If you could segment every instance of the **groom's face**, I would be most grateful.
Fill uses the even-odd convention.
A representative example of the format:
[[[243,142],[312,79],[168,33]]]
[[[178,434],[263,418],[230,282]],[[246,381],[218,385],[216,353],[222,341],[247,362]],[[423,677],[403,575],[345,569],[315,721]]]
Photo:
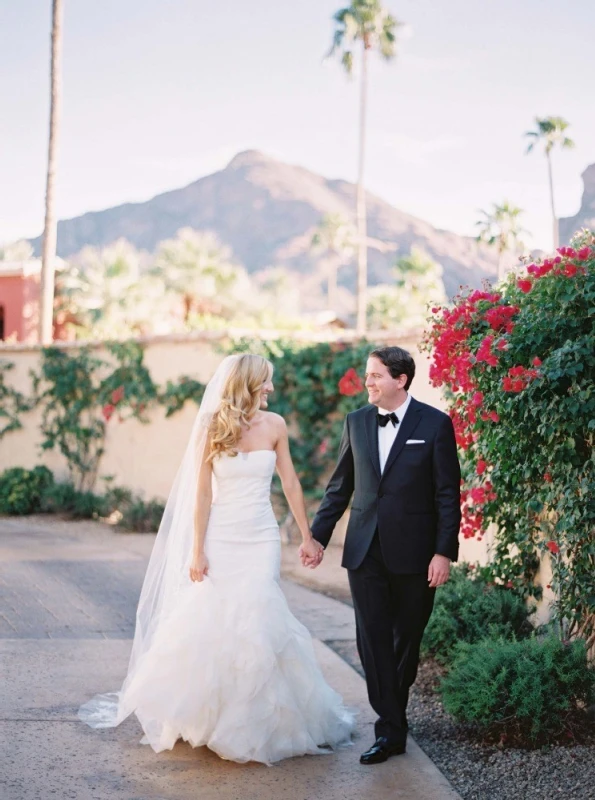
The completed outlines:
[[[392,377],[387,367],[378,358],[370,357],[367,362],[366,367],[365,385],[368,391],[368,396],[369,403],[388,410],[393,410],[401,404],[405,397],[404,385],[407,379],[405,375],[401,375],[396,378]]]

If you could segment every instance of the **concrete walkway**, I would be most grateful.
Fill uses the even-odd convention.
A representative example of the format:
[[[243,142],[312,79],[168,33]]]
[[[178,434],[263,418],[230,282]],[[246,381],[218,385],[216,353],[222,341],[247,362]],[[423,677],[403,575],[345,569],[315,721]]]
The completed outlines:
[[[143,733],[134,715],[115,729],[95,732],[81,723],[76,716],[77,707],[95,693],[119,688],[126,671],[133,632],[136,603],[154,536],[115,533],[108,526],[87,522],[69,522],[43,516],[24,518],[0,518],[0,752],[0,797],[4,800],[47,800],[51,798],[82,800],[271,800],[386,800],[445,800],[459,797],[444,777],[410,738],[407,754],[375,767],[361,767],[358,754],[373,741],[372,718],[362,678],[323,642],[353,639],[352,611],[344,604],[286,580],[283,586],[294,613],[311,629],[325,676],[350,705],[360,709],[355,746],[330,755],[289,759],[271,768],[257,764],[240,765],[222,760],[205,748],[194,749],[180,740],[172,750],[158,754],[138,743]]]

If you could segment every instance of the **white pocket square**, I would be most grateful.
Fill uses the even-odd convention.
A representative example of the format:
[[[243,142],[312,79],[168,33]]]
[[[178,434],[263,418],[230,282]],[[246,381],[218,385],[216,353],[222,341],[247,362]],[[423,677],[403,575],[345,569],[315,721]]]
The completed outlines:
[[[407,440],[406,443],[407,445],[412,444],[420,444],[425,443],[425,440],[421,440],[411,439],[412,440]]]

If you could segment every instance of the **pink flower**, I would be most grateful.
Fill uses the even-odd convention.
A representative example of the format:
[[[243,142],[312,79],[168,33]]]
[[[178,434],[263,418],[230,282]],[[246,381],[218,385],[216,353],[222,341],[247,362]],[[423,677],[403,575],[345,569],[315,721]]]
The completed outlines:
[[[525,294],[531,291],[533,285],[531,280],[527,279],[521,279],[517,281],[517,287]]]
[[[484,396],[482,392],[478,391],[473,394],[472,401],[473,405],[477,407],[481,405],[483,402]]]
[[[107,404],[103,406],[102,410],[102,414],[107,423],[108,420],[109,421],[115,410],[115,406],[112,404]]]
[[[481,459],[477,462],[476,468],[476,472],[478,475],[482,475],[486,471],[487,465],[485,461]]]
[[[573,264],[568,264],[564,267],[563,272],[563,274],[567,277],[573,277],[577,274],[578,270],[577,266]]]
[[[541,366],[542,364],[542,362],[540,358],[539,357],[535,357],[532,362],[533,365],[537,367]]]

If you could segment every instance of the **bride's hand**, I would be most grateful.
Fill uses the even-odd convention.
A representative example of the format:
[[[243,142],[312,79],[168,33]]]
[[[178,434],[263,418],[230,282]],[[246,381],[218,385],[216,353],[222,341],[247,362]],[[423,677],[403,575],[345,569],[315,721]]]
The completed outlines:
[[[320,543],[313,539],[303,542],[299,549],[299,555],[302,565],[306,567],[315,568],[320,564],[324,555],[324,549]]]
[[[194,555],[189,571],[191,581],[195,582],[196,581],[200,582],[208,575],[209,565],[208,560],[203,552],[199,555]]]

